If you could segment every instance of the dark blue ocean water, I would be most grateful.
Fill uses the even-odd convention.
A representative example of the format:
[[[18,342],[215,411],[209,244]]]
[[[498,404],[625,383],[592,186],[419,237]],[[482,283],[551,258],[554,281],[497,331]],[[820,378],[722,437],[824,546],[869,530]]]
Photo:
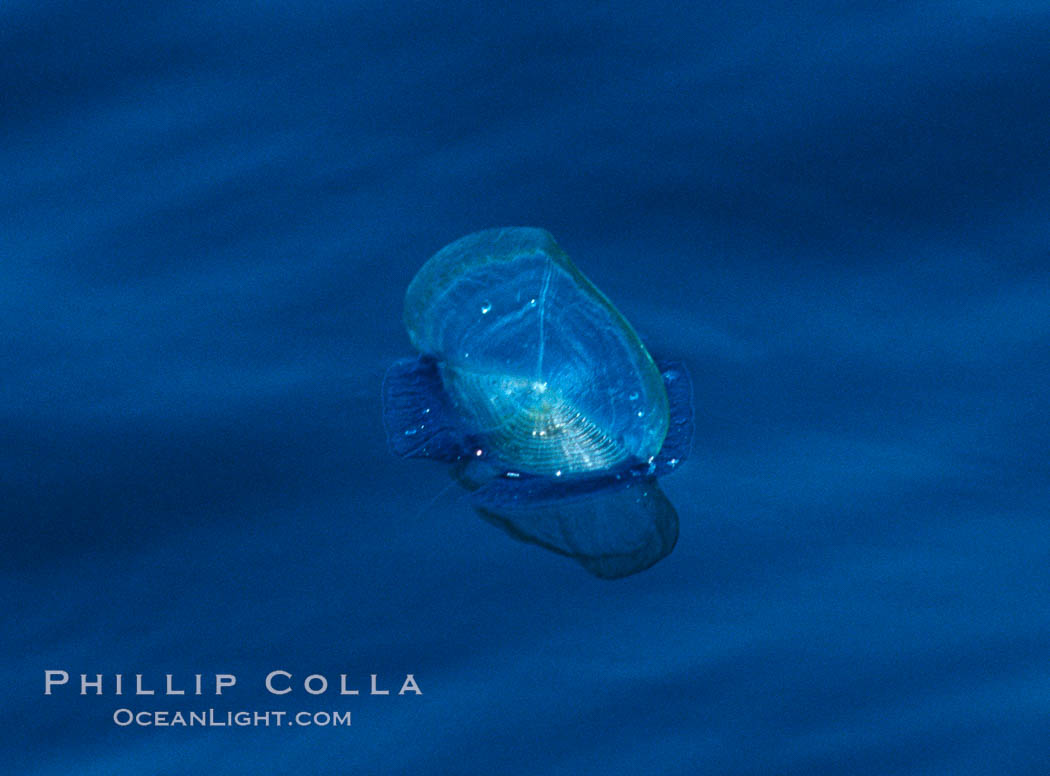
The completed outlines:
[[[0,7],[0,423],[2,772],[24,774],[872,774],[1050,774],[1050,131],[1050,9],[1044,2],[566,3],[509,7],[462,3],[94,3],[9,0]],[[570,560],[518,542],[477,518],[440,465],[392,458],[384,441],[378,395],[385,366],[412,351],[400,321],[404,288],[425,259],[450,240],[484,227],[544,226],[637,328],[656,355],[685,359],[694,379],[698,427],[692,460],[662,485],[681,515],[678,547],[653,569],[613,583],[594,578]],[[236,673],[239,685],[218,699],[43,694],[45,669],[94,674]],[[117,709],[352,710],[351,728],[118,728],[110,716]],[[267,695],[261,679],[271,669],[394,685],[413,672],[423,696]]]

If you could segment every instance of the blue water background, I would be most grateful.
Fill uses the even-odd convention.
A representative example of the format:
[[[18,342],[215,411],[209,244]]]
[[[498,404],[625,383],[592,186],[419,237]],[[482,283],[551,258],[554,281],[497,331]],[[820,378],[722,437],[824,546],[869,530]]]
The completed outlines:
[[[427,773],[576,774],[1050,774],[1050,19],[1046,2],[826,2],[476,4],[423,2],[99,3],[10,0],[0,5],[0,564],[2,772],[24,774],[271,774]],[[698,428],[693,459],[663,485],[682,517],[678,548],[654,569],[618,582],[598,581],[570,560],[516,542],[476,517],[441,467],[387,454],[377,397],[385,365],[411,351],[399,317],[405,286],[428,255],[464,233],[502,224],[546,227],[637,328],[657,356],[684,358],[693,373]],[[115,707],[177,708],[177,701],[42,695],[45,668],[81,673],[237,673],[231,696],[185,701],[184,707],[352,709],[350,729],[119,729],[108,718]],[[270,697],[261,679],[272,668],[393,683],[414,672],[423,697]]]

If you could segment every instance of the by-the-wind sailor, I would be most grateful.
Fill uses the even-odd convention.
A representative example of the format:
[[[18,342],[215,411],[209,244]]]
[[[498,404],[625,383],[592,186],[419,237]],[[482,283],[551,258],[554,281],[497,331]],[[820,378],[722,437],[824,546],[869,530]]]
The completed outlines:
[[[599,576],[620,576],[653,563],[672,549],[678,518],[652,478],[673,470],[688,455],[692,426],[691,395],[686,371],[678,364],[656,364],[628,322],[570,260],[545,230],[532,228],[491,229],[464,237],[442,249],[421,268],[406,291],[404,320],[410,337],[421,357],[395,362],[384,381],[384,417],[392,451],[403,457],[428,457],[457,463],[456,474],[472,490],[478,511],[514,534],[577,558]]]

